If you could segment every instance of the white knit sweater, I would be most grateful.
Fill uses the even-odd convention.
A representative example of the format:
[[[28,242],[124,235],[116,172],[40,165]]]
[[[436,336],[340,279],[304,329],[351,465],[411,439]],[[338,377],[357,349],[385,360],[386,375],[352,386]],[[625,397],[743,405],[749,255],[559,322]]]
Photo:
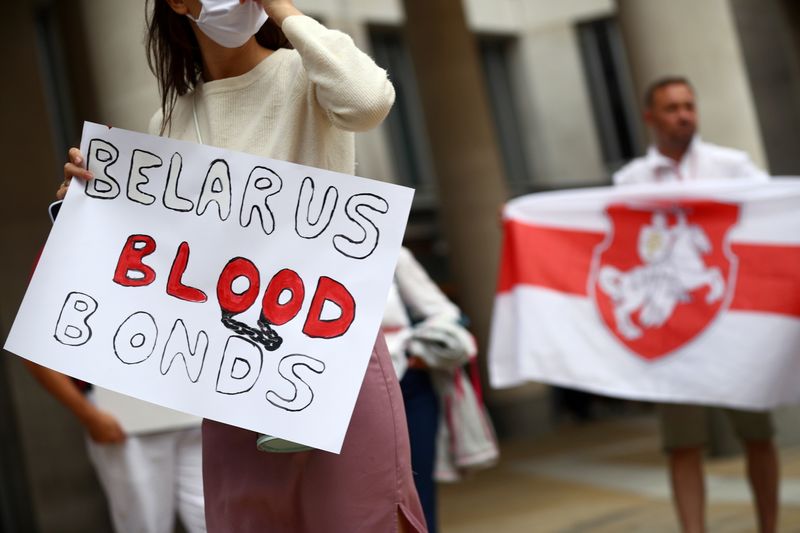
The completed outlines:
[[[294,48],[277,50],[244,75],[197,84],[195,91],[179,98],[165,134],[172,138],[198,142],[192,109],[195,104],[203,143],[209,145],[350,174],[354,173],[354,132],[374,128],[386,117],[394,101],[394,90],[385,73],[343,33],[328,29],[307,16],[290,16],[283,21],[282,29]],[[150,121],[150,134],[159,134],[163,112],[158,111]]]

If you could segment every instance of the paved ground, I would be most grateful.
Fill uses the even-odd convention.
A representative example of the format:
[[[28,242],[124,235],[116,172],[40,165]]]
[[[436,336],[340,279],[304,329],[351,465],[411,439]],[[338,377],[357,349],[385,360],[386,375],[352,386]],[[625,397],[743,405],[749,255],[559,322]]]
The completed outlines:
[[[457,484],[440,486],[442,533],[511,533],[554,532],[565,533],[598,532],[664,533],[677,531],[676,521],[671,504],[664,460],[660,452],[657,427],[652,417],[646,417],[568,427],[551,436],[526,442],[503,443],[501,461],[498,466]],[[707,460],[708,522],[710,532],[734,533],[755,532],[756,528],[741,457]],[[800,448],[781,449],[782,484],[781,489],[781,532],[800,532]]]

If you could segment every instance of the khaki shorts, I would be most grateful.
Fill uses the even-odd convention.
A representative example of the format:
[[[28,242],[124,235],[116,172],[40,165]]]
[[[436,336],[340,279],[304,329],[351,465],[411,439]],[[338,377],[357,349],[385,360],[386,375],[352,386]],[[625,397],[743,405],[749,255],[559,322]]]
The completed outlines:
[[[703,406],[675,404],[659,404],[659,415],[661,427],[662,445],[665,451],[683,448],[690,448],[707,445],[708,440],[708,412],[710,408]],[[744,442],[769,440],[775,435],[770,412],[757,412],[728,409],[722,409],[726,414],[737,436]]]

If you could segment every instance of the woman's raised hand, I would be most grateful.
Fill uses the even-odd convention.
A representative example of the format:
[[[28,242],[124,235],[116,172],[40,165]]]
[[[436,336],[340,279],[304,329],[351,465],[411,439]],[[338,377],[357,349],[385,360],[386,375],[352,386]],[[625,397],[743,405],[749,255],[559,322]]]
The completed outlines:
[[[56,193],[56,198],[62,201],[65,196],[70,183],[73,177],[85,180],[89,180],[93,178],[93,174],[84,168],[85,161],[81,152],[78,148],[73,147],[69,149],[67,162],[64,166],[64,180]]]
[[[268,16],[271,18],[280,26],[285,18],[292,15],[302,15],[302,13],[296,8],[291,0],[239,0],[241,4],[247,1],[255,1],[259,2],[263,5]]]

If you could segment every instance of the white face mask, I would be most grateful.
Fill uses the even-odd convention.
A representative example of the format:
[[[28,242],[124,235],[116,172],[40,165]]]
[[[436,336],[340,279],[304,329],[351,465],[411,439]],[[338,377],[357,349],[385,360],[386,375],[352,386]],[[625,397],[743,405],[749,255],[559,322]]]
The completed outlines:
[[[237,0],[203,0],[200,14],[196,19],[187,13],[188,17],[195,22],[203,33],[220,45],[227,48],[237,48],[245,44],[250,37],[256,33],[266,21],[268,17],[260,2],[249,0],[242,4]]]

